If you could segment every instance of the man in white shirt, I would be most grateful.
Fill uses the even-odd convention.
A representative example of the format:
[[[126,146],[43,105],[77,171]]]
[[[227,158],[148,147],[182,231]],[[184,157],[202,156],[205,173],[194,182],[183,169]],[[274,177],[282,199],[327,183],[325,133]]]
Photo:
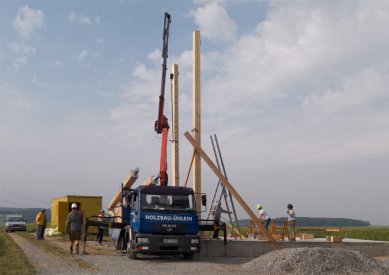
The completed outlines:
[[[296,224],[295,211],[293,210],[293,206],[292,204],[288,204],[287,206],[288,222],[289,233],[290,235],[291,241],[295,241],[295,228]]]
[[[259,211],[259,219],[264,225],[267,231],[269,226],[269,225],[271,221],[271,219],[268,215],[266,211],[263,209],[263,205],[261,204],[257,204],[257,208]]]

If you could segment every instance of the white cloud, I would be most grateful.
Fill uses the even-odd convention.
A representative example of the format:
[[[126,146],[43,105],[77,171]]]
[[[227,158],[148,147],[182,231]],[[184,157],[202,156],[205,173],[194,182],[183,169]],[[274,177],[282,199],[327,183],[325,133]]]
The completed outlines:
[[[334,89],[328,88],[327,90],[318,92],[313,92],[305,97],[302,102],[302,105],[305,109],[316,112],[330,112],[328,113],[343,111],[346,109],[355,108],[360,108],[377,100],[384,100],[388,98],[389,76],[389,72],[385,73],[380,73],[371,69],[359,72],[357,75],[348,76],[342,82],[341,87],[335,87]]]
[[[27,64],[28,62],[28,58],[25,56],[21,56],[16,58],[15,59],[13,63],[13,67],[14,65],[15,70],[17,70],[22,66]]]
[[[208,129],[232,137],[227,146],[234,149],[234,140],[245,140],[246,151],[241,147],[237,148],[233,155],[243,154],[256,166],[284,164],[339,161],[388,154],[389,149],[387,145],[388,131],[387,110],[389,106],[389,37],[384,35],[389,24],[389,4],[382,1],[308,2],[299,2],[280,1],[272,3],[272,9],[265,21],[259,23],[255,32],[246,34],[235,41],[227,51],[212,54],[204,53],[202,61],[203,71],[217,73],[202,84],[203,113],[207,116],[202,120]],[[264,156],[260,160],[254,161],[257,155]],[[229,127],[225,128],[223,121],[228,121]]]
[[[19,7],[17,15],[13,23],[14,23],[14,27],[17,29],[19,38],[23,40],[27,40],[31,38],[38,28],[42,26],[44,22],[44,12],[41,10],[35,10],[26,5],[27,6]]]
[[[197,10],[193,12],[193,15],[195,22],[199,27],[203,36],[213,41],[230,41],[234,39],[235,34],[237,27],[236,23],[231,18],[224,8],[216,2],[212,2],[202,7],[198,8]]]
[[[51,64],[52,66],[59,67],[63,65],[63,62],[59,60],[54,60],[56,61],[52,61]]]
[[[21,43],[11,43],[7,46],[15,53],[21,55],[35,55],[37,49],[28,45]]]
[[[99,58],[101,57],[101,53],[98,51],[92,51],[84,50],[79,54],[78,59],[80,60],[84,60],[88,58]]]
[[[101,21],[100,16],[95,16],[94,19],[92,19],[87,15],[80,14],[74,11],[71,11],[68,16],[68,18],[69,22],[74,23],[76,23],[88,25],[97,25],[99,26]]]
[[[16,56],[13,62],[13,66],[16,71],[17,71],[23,66],[29,63],[29,57],[34,56],[35,56],[37,49],[28,45],[21,43],[14,43],[16,42],[8,44],[8,47]]]

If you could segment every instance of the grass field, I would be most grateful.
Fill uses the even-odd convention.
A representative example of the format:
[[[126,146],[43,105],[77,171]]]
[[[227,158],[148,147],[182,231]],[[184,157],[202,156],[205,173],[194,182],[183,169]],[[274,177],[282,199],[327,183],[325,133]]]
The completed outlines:
[[[366,240],[385,241],[389,241],[389,226],[368,226],[364,227],[341,227],[341,233],[334,232],[330,234],[324,230],[331,227],[297,227],[297,233],[313,233],[315,238],[323,238],[329,235],[335,236],[340,235],[345,238],[360,239]],[[247,226],[241,226],[241,232],[247,237]],[[276,231],[279,232],[280,230]]]
[[[8,235],[4,230],[0,230],[0,274],[37,274],[33,267],[28,261],[22,250],[19,247]]]
[[[342,228],[342,236],[346,238],[362,239],[367,240],[388,241],[389,241],[389,227],[368,226],[370,227],[348,227]]]

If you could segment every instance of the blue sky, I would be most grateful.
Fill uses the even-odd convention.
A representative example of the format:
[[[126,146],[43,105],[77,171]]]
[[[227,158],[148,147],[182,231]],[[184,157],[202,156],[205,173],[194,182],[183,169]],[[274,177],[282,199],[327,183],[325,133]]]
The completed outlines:
[[[262,202],[272,217],[284,216],[286,204],[293,203],[299,216],[356,218],[369,221],[375,224],[389,224],[389,39],[386,34],[389,21],[389,4],[385,1],[265,1],[261,0],[175,1],[13,1],[0,0],[0,206],[35,207],[49,207],[52,198],[68,194],[103,195],[105,207],[130,169],[140,167],[140,183],[149,176],[158,173],[160,138],[154,131],[160,90],[163,13],[168,10],[172,18],[169,41],[168,74],[172,64],[178,64],[180,73],[180,173],[183,180],[189,165],[192,148],[182,134],[192,128],[192,34],[195,29],[201,31],[202,147],[212,156],[209,134],[217,133],[229,179],[250,206]],[[203,162],[203,191],[212,196],[217,179]],[[170,119],[170,83],[166,83],[166,112]],[[238,208],[239,217],[246,218],[246,214]]]

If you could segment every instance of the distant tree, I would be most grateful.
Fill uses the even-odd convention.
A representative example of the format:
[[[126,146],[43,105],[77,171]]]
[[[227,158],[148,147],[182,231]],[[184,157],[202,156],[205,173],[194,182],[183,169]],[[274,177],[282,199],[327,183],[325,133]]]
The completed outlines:
[[[28,223],[33,223],[35,222],[35,218],[37,214],[41,209],[42,208],[12,208],[0,207],[0,215],[4,221],[5,215],[10,214],[20,214],[24,216]],[[49,223],[51,220],[51,209],[46,209],[45,213]]]

